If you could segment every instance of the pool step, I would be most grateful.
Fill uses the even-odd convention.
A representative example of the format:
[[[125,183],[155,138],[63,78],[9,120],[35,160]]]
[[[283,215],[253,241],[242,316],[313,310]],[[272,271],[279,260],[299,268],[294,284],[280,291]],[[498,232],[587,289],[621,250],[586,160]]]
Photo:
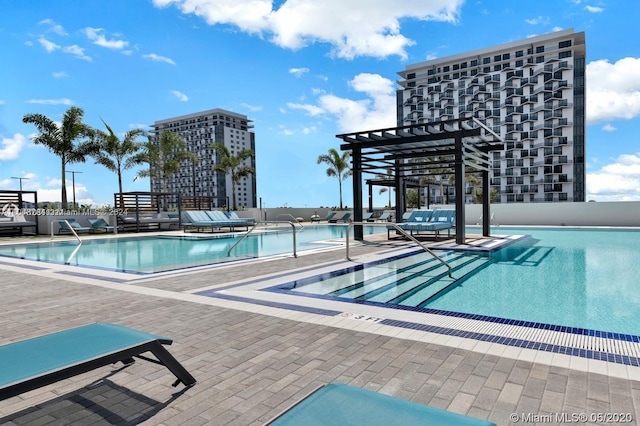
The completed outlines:
[[[418,258],[414,256],[396,263],[377,267],[366,268],[357,281],[331,293],[330,295],[359,300],[367,300],[385,302],[390,298],[389,294],[394,295],[404,292],[414,287],[416,281],[424,282],[425,278],[438,276],[442,273],[438,270],[444,266],[433,257],[425,255]],[[452,252],[443,255],[449,262],[462,257],[459,253]]]
[[[433,299],[436,295],[441,294],[447,289],[452,288],[459,279],[486,264],[489,260],[487,257],[479,255],[466,255],[451,262],[453,280],[448,275],[448,269],[442,265],[437,269],[438,274],[422,282],[417,282],[415,286],[401,295],[387,301],[389,303],[411,306],[422,306],[429,300]]]

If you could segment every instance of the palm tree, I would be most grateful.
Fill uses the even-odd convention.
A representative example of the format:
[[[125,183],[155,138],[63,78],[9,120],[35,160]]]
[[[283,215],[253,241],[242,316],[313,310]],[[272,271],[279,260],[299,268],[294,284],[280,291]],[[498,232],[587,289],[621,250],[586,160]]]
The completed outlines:
[[[334,148],[330,148],[327,154],[320,155],[317,160],[317,164],[325,163],[329,165],[326,171],[327,176],[338,178],[339,185],[340,205],[340,209],[343,209],[342,192],[342,181],[346,179],[352,175],[352,171],[350,167],[349,160],[352,152],[348,151],[343,152],[341,156]]]
[[[135,140],[147,133],[142,129],[136,129],[126,132],[122,140],[118,137],[109,125],[105,121],[101,119],[108,132],[97,130],[95,133],[94,140],[99,150],[94,156],[96,160],[96,164],[102,165],[111,171],[117,174],[120,199],[120,208],[124,207],[123,195],[122,171],[134,167],[136,164],[135,156],[141,151],[142,145]]]
[[[59,125],[49,118],[41,114],[27,114],[23,116],[22,122],[35,125],[39,134],[32,139],[34,143],[46,146],[49,150],[59,157],[61,161],[61,203],[64,210],[68,205],[66,187],[66,164],[81,163],[86,162],[86,156],[93,155],[96,151],[95,145],[88,140],[76,142],[78,140],[92,137],[94,130],[82,122],[84,112],[81,108],[72,106],[64,114],[61,124]]]
[[[180,136],[175,133],[167,131],[163,131],[160,135],[159,139],[157,143],[149,136],[148,141],[142,144],[141,152],[133,156],[132,160],[133,164],[140,164],[147,163],[149,168],[138,171],[137,176],[142,178],[147,177],[159,178],[161,185],[161,192],[167,193],[167,179],[175,174],[180,168],[181,161],[194,161],[198,158],[196,154],[187,151],[185,142]]]
[[[218,163],[213,166],[213,170],[231,176],[232,196],[233,211],[237,209],[235,186],[239,183],[241,179],[256,172],[253,168],[244,164],[245,160],[254,157],[254,152],[249,149],[241,149],[235,156],[231,154],[228,148],[222,143],[213,143],[212,147],[219,155]]]
[[[388,180],[393,180],[394,178],[393,174],[393,170],[389,169],[387,169],[387,175],[379,174],[376,175],[377,179]],[[379,194],[384,194],[382,193],[388,192],[389,200],[388,207],[391,208],[392,204],[391,196],[391,192],[392,186],[388,187],[384,186],[386,187],[382,187],[379,191]]]

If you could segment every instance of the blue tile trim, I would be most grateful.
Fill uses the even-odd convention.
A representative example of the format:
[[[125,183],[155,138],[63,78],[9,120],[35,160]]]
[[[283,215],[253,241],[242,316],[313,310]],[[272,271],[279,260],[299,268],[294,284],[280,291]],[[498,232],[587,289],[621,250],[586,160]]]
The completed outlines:
[[[507,337],[454,329],[432,325],[428,325],[399,320],[383,319],[379,324],[452,336],[523,348],[568,355],[626,365],[640,366],[640,358],[636,357],[582,349]],[[277,302],[259,300],[251,298],[221,294],[213,290],[196,293],[203,296],[227,300],[245,302],[259,305],[328,316],[336,316],[343,313],[339,311],[309,307]]]

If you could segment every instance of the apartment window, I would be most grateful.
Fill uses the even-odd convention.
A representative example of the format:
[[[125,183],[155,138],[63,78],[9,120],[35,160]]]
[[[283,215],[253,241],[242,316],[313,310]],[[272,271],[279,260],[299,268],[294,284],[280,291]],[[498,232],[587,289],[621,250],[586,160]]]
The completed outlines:
[[[453,79],[458,79],[460,75],[458,74],[460,73],[453,73]]]
[[[462,69],[466,69],[467,67],[467,62],[463,62],[463,64],[462,62],[460,66],[461,68]]]
[[[501,59],[501,55],[495,55],[494,58],[494,62],[499,62]]]
[[[527,54],[529,55],[533,54],[533,47],[532,49],[531,47],[527,49]]]
[[[501,66],[499,64],[494,66],[494,71],[499,71],[501,70]]]
[[[510,53],[507,53],[502,55],[502,60],[509,60],[510,58]]]
[[[485,73],[489,73],[491,72],[491,68],[489,67],[483,67],[483,72]]]
[[[564,48],[571,47],[572,43],[572,41],[571,40],[567,40],[559,43],[559,48]]]
[[[543,53],[544,51],[544,46],[540,46],[536,47],[535,51],[537,52],[535,53]]]
[[[515,56],[518,57],[522,57],[523,55],[523,50],[518,50],[517,52],[516,50]]]
[[[515,62],[515,66],[518,67],[522,67],[523,65],[523,60],[518,60]]]
[[[544,61],[544,56],[538,56],[535,58],[535,62],[538,63],[543,63]]]
[[[458,70],[460,69],[460,65],[458,64],[454,64],[453,66],[453,70]]]
[[[473,67],[474,67],[478,65],[478,60],[473,60],[470,62],[470,66]]]
[[[448,66],[444,66],[443,68],[443,72],[448,72],[450,71],[450,67]]]
[[[487,58],[483,58],[483,64],[489,64],[491,61],[490,57],[485,57]]]
[[[570,51],[559,52],[559,57],[560,59],[565,58],[571,57],[572,56],[572,52]]]

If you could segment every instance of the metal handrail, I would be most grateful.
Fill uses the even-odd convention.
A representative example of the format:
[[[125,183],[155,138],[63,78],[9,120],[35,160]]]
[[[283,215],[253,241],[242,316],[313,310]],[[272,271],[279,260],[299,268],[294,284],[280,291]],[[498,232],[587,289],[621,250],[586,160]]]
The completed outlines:
[[[69,222],[65,219],[66,220],[52,220],[50,223],[51,235],[51,239],[52,241],[54,237],[53,228],[53,223],[56,222],[63,222],[67,224],[69,228],[69,229],[76,238],[78,240],[79,244],[82,244],[82,240],[80,239],[78,235]]]
[[[293,220],[291,221],[297,224],[300,225],[300,229],[303,229],[304,227],[302,223],[297,220],[294,216],[288,213],[280,213],[282,214],[278,214],[277,217],[278,218],[281,216],[287,216],[292,218]]]
[[[384,223],[358,222],[352,222],[347,226],[346,239],[346,259],[350,261],[352,260],[349,255],[349,236],[351,228],[355,225],[360,225],[387,226],[391,226],[401,233],[403,235],[417,244],[426,252],[432,256],[441,263],[448,269],[448,276],[453,279],[455,279],[452,275],[452,269],[450,265],[444,260],[437,255],[430,249],[423,244],[411,235],[401,228],[395,223],[391,222]]]
[[[231,251],[243,241],[259,224],[278,223],[287,223],[292,226],[293,234],[293,257],[297,258],[297,253],[296,249],[297,245],[296,238],[296,226],[293,222],[287,221],[267,221],[263,222],[259,222],[253,225],[235,244],[230,247],[227,253],[227,257],[231,255]]]

